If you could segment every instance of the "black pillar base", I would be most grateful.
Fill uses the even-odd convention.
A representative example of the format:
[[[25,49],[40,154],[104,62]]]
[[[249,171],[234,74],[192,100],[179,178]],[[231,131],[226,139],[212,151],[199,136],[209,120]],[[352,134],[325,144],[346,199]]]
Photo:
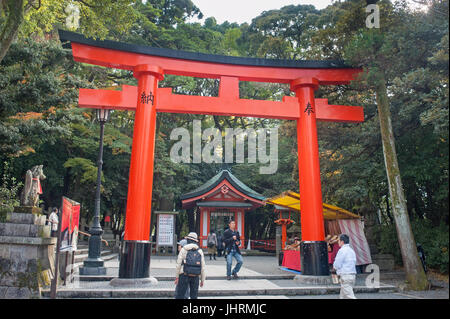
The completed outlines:
[[[121,251],[119,271],[119,278],[148,278],[149,276],[150,263],[151,249],[151,242],[147,241],[124,241]]]
[[[326,276],[330,275],[328,263],[328,254],[327,243],[324,241],[302,241],[300,247],[301,271],[302,275],[321,276]]]

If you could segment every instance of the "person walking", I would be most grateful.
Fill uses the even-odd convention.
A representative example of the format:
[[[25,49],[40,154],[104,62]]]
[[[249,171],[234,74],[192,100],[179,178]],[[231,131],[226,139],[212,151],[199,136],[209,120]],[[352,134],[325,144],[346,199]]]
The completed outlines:
[[[356,255],[354,251],[349,244],[349,236],[345,234],[340,234],[338,244],[340,248],[338,251],[333,264],[333,267],[336,271],[336,273],[340,278],[341,287],[340,292],[340,299],[356,299],[353,290],[353,286],[355,285],[356,275]]]
[[[210,258],[211,261],[212,259],[212,255],[214,258],[214,260],[216,260],[217,246],[218,244],[217,237],[214,231],[212,230],[211,229],[210,233],[207,238],[208,253]]]
[[[229,228],[224,232],[223,236],[223,240],[225,244],[225,248],[227,267],[227,280],[231,280],[231,276],[236,279],[238,279],[238,273],[243,263],[243,259],[239,247],[241,243],[240,240],[240,234],[236,229],[236,225],[235,221],[229,221]],[[232,264],[232,260],[233,256],[236,259],[237,263],[231,272]]]
[[[49,214],[48,222],[50,223],[51,227],[51,237],[57,237],[57,233],[59,220],[58,215],[58,210],[57,208],[53,208],[53,209],[50,215]]]
[[[190,299],[197,299],[199,286],[203,287],[206,277],[204,255],[202,249],[199,248],[198,243],[198,238],[196,232],[191,232],[184,238],[187,240],[187,244],[182,247],[177,259],[175,285],[177,285],[175,299],[186,299],[186,291],[189,285],[190,293]]]

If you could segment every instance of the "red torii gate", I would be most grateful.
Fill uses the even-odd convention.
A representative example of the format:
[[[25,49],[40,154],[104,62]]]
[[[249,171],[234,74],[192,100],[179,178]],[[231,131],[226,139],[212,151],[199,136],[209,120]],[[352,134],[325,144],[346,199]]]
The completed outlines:
[[[100,108],[136,111],[135,118],[130,169],[125,228],[124,247],[122,251],[119,273],[119,278],[145,278],[149,276],[150,253],[150,227],[153,174],[156,112],[190,113],[287,119],[297,121],[298,156],[300,177],[299,181],[302,210],[301,218],[302,236],[301,253],[302,275],[329,275],[327,247],[324,238],[324,229],[316,121],[360,122],[364,121],[363,107],[329,105],[327,99],[316,99],[313,92],[321,85],[349,84],[362,69],[350,68],[339,62],[329,61],[310,61],[276,60],[230,57],[147,47],[110,41],[101,41],[86,39],[80,34],[59,30],[61,42],[70,41],[75,61],[108,67],[130,70],[138,81],[138,87],[123,85],[122,91],[79,89],[79,107]],[[158,81],[163,80],[164,74],[220,79],[219,97],[192,96],[172,94],[171,88],[158,88]],[[297,97],[285,96],[281,102],[239,99],[239,81],[288,83]]]

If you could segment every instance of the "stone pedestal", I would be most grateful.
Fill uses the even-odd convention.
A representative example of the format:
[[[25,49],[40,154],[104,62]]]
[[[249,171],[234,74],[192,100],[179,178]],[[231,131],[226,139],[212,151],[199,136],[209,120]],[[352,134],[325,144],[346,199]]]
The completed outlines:
[[[7,214],[5,223],[0,223],[0,299],[7,298],[39,298],[42,287],[49,286],[53,277],[55,256],[56,238],[50,237],[50,226],[45,225],[46,219],[46,215],[35,214],[33,209],[23,208],[25,209],[15,209],[15,212]]]

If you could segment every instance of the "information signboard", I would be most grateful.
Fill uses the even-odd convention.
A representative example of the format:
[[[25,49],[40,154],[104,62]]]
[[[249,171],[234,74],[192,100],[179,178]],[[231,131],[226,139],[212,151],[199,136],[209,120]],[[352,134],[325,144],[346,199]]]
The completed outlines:
[[[157,245],[160,246],[173,246],[174,242],[173,243],[174,235],[174,227],[175,215],[171,214],[158,214],[158,228]]]

